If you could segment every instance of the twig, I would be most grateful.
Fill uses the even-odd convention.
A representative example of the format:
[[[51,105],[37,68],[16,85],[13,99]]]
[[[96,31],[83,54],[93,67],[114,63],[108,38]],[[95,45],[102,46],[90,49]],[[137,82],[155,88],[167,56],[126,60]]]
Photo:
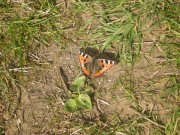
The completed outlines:
[[[98,98],[97,100],[99,104],[99,102],[100,102],[104,104],[109,106],[110,104],[107,102],[103,100]]]
[[[116,132],[116,135],[127,135],[124,133],[120,132]]]
[[[21,102],[21,87],[14,79],[10,79],[11,81],[10,82],[12,86],[12,88],[16,90],[16,99],[14,107],[11,114],[10,115],[10,119],[12,119],[18,108]],[[11,78],[10,74],[8,74],[10,73],[6,71],[6,76],[7,74],[8,78]],[[5,66],[3,63],[3,67],[5,70]],[[9,82],[7,79],[6,82]]]
[[[13,72],[11,71],[16,72],[23,72],[27,73],[28,71],[28,69],[33,69],[33,67],[25,67],[23,68],[19,68],[9,69],[10,72]]]
[[[104,113],[103,109],[102,111],[99,104],[99,100],[97,98],[96,103],[97,109],[101,114],[105,114]]]
[[[153,121],[145,116],[144,116],[138,112],[131,108],[130,110],[132,111],[138,115],[142,117],[151,123],[164,129],[165,129],[165,126],[159,124]]]
[[[70,134],[72,135],[77,133],[82,130],[81,128],[77,130]]]
[[[66,94],[69,98],[70,96],[70,94],[68,89],[66,85],[62,76],[63,76],[62,72],[63,72],[61,67],[60,66],[59,71],[60,76],[59,76],[65,91]]]
[[[15,114],[21,102],[21,88],[18,83],[17,86],[13,80],[12,83],[12,84],[14,88],[16,91],[16,100],[14,108],[12,111],[10,118],[11,119]]]

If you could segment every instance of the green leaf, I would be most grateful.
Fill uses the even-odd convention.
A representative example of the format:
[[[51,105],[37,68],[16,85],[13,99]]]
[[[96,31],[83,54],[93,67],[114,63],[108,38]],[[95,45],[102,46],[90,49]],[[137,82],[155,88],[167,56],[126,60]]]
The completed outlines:
[[[90,97],[86,94],[81,94],[75,99],[78,106],[78,107],[82,108],[91,109],[92,107],[92,105]]]
[[[74,91],[77,91],[83,88],[86,80],[86,77],[85,76],[82,76],[75,78],[74,81],[73,81],[71,86],[70,89]]]
[[[73,112],[77,111],[78,107],[76,102],[75,99],[68,99],[65,104],[65,109],[69,112]]]
[[[93,86],[87,85],[89,86],[85,87],[85,91],[90,91],[94,89]]]
[[[91,86],[86,86],[82,92],[81,90],[81,94],[83,94],[92,95],[93,93],[94,88]]]

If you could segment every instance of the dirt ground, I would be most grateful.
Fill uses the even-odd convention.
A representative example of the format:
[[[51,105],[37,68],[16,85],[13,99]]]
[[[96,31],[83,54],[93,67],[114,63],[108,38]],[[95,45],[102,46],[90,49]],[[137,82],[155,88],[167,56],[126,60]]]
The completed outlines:
[[[144,112],[149,110],[153,113],[159,114],[161,120],[165,122],[167,120],[166,115],[170,110],[168,106],[162,104],[158,97],[167,81],[165,78],[153,83],[149,80],[155,80],[169,73],[178,73],[172,64],[168,69],[163,63],[165,60],[163,52],[160,48],[156,47],[152,54],[149,53],[153,45],[154,44],[146,42],[142,47],[141,57],[132,69],[124,65],[120,62],[102,76],[94,79],[98,88],[95,92],[95,102],[93,106],[93,110],[85,110],[81,113],[77,112],[72,114],[65,111],[64,108],[64,103],[67,99],[67,95],[66,95],[59,77],[61,76],[59,70],[60,66],[64,70],[64,74],[67,78],[66,83],[70,84],[75,77],[82,75],[79,62],[77,55],[79,49],[77,46],[73,45],[67,49],[63,50],[58,46],[53,44],[47,47],[43,47],[35,54],[29,54],[29,58],[36,66],[27,70],[28,71],[22,78],[23,80],[20,85],[20,91],[19,95],[20,101],[17,109],[12,119],[11,120],[9,114],[5,114],[4,118],[6,119],[7,125],[5,134],[9,135],[22,134],[20,135],[37,134],[71,134],[78,129],[71,123],[77,122],[84,123],[86,120],[90,122],[97,121],[103,115],[110,120],[116,113],[123,120],[127,120],[131,117],[138,114],[137,112],[133,110],[133,106],[139,106]],[[137,90],[133,92],[135,95],[128,96],[126,88],[118,82],[123,82],[124,79],[128,80],[133,78],[134,81],[133,86]],[[136,101],[132,99],[136,97]],[[156,66],[157,64],[162,66]]]
[[[49,134],[60,135],[85,135],[90,133],[91,127],[94,128],[99,127],[100,131],[115,131],[115,135],[126,135],[118,131],[118,127],[126,130],[126,125],[133,128],[133,122],[139,122],[142,130],[141,135],[150,135],[154,129],[154,126],[158,127],[164,131],[166,124],[170,118],[169,113],[178,106],[176,101],[171,99],[172,97],[164,94],[169,81],[168,78],[172,75],[180,75],[175,63],[167,61],[165,51],[166,47],[159,46],[155,41],[159,41],[159,36],[163,30],[157,28],[156,30],[143,36],[143,44],[141,47],[140,55],[132,67],[128,66],[122,61],[119,62],[115,65],[107,72],[100,77],[88,79],[88,81],[94,84],[93,110],[84,110],[73,113],[65,111],[65,103],[68,99],[62,82],[60,78],[62,76],[68,87],[76,77],[83,75],[78,58],[78,53],[80,49],[80,42],[83,41],[84,47],[86,42],[91,39],[98,30],[95,26],[100,27],[99,22],[96,20],[89,24],[88,21],[92,19],[93,20],[94,15],[89,11],[75,14],[70,1],[64,0],[56,4],[58,8],[58,17],[59,17],[51,27],[53,28],[57,25],[59,29],[52,32],[60,34],[66,41],[60,41],[63,42],[67,42],[62,45],[58,45],[53,41],[48,41],[49,46],[42,45],[36,50],[32,52],[29,52],[27,60],[28,66],[19,71],[10,71],[15,77],[17,72],[17,81],[11,84],[13,94],[9,94],[4,106],[2,102],[0,105],[0,124],[3,123],[0,129],[5,126],[5,135],[45,135]],[[77,34],[81,28],[83,30],[85,25],[87,29],[84,36]],[[93,6],[96,10],[97,14],[102,9],[101,5],[95,4]],[[144,28],[148,30],[153,23],[153,20],[149,20],[149,24]],[[25,9],[23,6],[20,13],[18,7],[16,12],[22,14]],[[62,68],[64,73],[60,73],[60,68]],[[47,28],[47,33],[52,33],[48,31],[49,25]],[[147,114],[147,118],[143,115],[140,114]],[[123,127],[118,123],[123,123]],[[95,129],[92,133],[97,133]],[[58,5],[63,5],[59,8]],[[62,35],[61,31],[65,32]],[[126,132],[129,132],[128,127]]]

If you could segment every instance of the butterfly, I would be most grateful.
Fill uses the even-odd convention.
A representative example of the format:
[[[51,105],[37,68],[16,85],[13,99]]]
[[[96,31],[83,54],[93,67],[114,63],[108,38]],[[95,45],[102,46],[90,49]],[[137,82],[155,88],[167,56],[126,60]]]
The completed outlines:
[[[95,58],[92,57],[88,54],[87,53],[80,50],[80,52],[78,54],[79,59],[81,66],[81,68],[84,74],[88,76],[98,77],[102,75],[102,74],[110,69],[116,62],[112,60],[108,59],[98,58],[95,57]],[[96,54],[99,52],[95,52]]]

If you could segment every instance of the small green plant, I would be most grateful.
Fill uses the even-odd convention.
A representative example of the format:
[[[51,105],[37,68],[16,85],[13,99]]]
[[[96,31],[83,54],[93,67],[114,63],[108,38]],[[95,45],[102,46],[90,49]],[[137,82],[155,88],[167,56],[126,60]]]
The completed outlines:
[[[91,91],[89,91],[93,88],[90,86],[85,86],[86,78],[85,76],[82,76],[75,78],[70,87],[70,89],[73,93],[71,98],[66,101],[65,106],[66,110],[70,112],[74,112],[82,109],[90,109],[92,108],[92,104],[90,96],[91,95]]]

